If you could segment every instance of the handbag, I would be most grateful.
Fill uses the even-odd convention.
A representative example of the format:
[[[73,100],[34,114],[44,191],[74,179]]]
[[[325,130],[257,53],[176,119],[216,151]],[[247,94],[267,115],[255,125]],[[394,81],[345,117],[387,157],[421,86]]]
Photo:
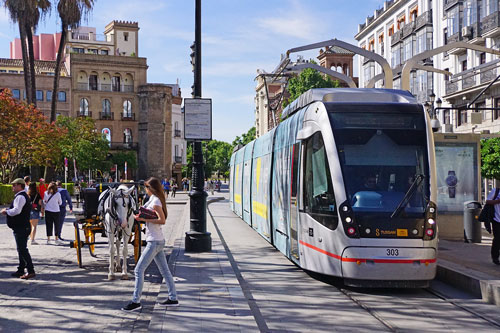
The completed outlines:
[[[158,217],[156,211],[146,208],[141,206],[139,209],[139,217],[146,219],[158,219]]]
[[[485,228],[490,234],[491,232],[491,223],[493,223],[494,218],[495,214],[495,210],[494,205],[489,204],[485,204],[480,213],[478,219],[479,221],[484,223]],[[496,200],[500,190],[499,188],[496,188],[495,193],[494,197],[493,195],[493,200]]]

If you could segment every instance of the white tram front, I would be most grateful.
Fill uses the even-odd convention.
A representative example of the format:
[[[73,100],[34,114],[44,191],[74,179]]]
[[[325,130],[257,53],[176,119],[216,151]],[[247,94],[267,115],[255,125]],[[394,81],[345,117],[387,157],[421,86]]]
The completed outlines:
[[[436,206],[437,196],[434,145],[430,120],[423,108],[409,92],[380,89],[336,89],[312,89],[302,95],[283,111],[284,120],[277,127],[234,153],[231,159],[231,208],[261,235],[302,268],[324,274],[342,277],[347,285],[365,286],[424,287],[434,278],[436,271],[437,243]]]

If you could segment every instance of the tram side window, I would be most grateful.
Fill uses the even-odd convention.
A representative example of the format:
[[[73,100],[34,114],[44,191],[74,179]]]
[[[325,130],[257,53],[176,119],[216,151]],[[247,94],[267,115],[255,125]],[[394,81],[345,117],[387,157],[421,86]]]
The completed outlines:
[[[306,141],[305,146],[304,181],[304,210],[314,219],[328,228],[333,230],[337,228],[338,222],[336,205],[333,187],[326,153],[321,133],[319,131]]]

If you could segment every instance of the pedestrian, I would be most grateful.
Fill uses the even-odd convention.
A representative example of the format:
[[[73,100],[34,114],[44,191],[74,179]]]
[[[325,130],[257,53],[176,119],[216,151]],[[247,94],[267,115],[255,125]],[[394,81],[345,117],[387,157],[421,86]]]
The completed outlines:
[[[176,182],[174,181],[172,185],[172,198],[176,198],[175,197],[178,186]]]
[[[60,206],[59,224],[59,228],[56,228],[56,235],[60,240],[64,240],[61,236],[62,229],[66,215],[66,206],[68,205],[70,209],[70,213],[74,212],[73,211],[72,199],[69,193],[66,189],[62,187],[62,182],[57,180],[56,184],[59,192],[61,196],[62,203]]]
[[[31,180],[30,176],[26,176],[24,177],[25,185],[25,190],[27,194],[28,192],[29,186],[31,182]]]
[[[208,184],[209,185],[209,189],[211,193],[211,195],[214,195],[214,181],[211,179]]]
[[[31,245],[39,245],[36,241],[36,237],[37,225],[40,218],[40,213],[43,206],[41,197],[37,189],[36,183],[30,183],[28,190],[28,195],[30,199],[31,209],[30,219],[31,229],[30,237],[31,241]]]
[[[53,233],[53,228],[55,225],[55,229],[58,230],[59,219],[60,211],[60,205],[62,205],[62,201],[60,193],[58,191],[56,183],[51,182],[47,190],[44,195],[44,199],[43,200],[46,219],[46,224],[47,244],[50,244]],[[58,238],[57,232],[53,235],[55,235],[55,244],[58,245],[63,244]]]
[[[44,205],[43,201],[45,192],[47,191],[47,186],[45,183],[44,178],[41,178],[39,179],[38,192],[41,197],[42,201],[42,206]],[[43,208],[41,211],[41,219],[43,219],[45,210]]]
[[[12,189],[15,194],[14,200],[13,201],[8,209],[5,208],[0,211],[0,213],[7,216],[7,224],[13,231],[19,258],[19,265],[16,272],[12,273],[11,276],[23,279],[28,279],[33,278],[36,276],[31,256],[27,247],[27,242],[31,231],[30,218],[31,204],[28,196],[25,190],[25,181],[21,178],[17,178],[12,183]],[[25,273],[25,269],[27,269],[27,273]]]
[[[135,215],[135,219],[146,223],[146,238],[147,244],[134,270],[135,276],[135,285],[132,300],[121,310],[128,311],[133,311],[142,309],[140,301],[142,293],[144,278],[144,273],[146,269],[154,259],[165,281],[168,291],[168,299],[160,304],[170,307],[179,306],[177,298],[176,290],[173,278],[168,266],[167,260],[164,252],[165,240],[163,234],[162,227],[165,223],[167,215],[166,200],[163,191],[161,182],[156,178],[152,177],[145,181],[146,191],[149,197],[148,202],[143,207],[147,209],[152,210],[156,213],[158,219],[145,219],[139,214]]]
[[[494,206],[494,216],[492,224],[491,222],[492,228],[492,233],[493,237],[491,249],[491,254],[492,262],[497,265],[500,265],[500,259],[499,261],[500,251],[500,197],[498,188],[493,188],[489,193],[487,197],[486,204]]]

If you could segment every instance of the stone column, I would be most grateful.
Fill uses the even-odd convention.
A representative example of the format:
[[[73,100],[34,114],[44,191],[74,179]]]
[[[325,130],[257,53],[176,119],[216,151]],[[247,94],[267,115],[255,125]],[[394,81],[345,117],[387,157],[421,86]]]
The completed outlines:
[[[139,132],[138,175],[139,179],[146,179],[150,177],[156,177],[160,179],[165,177],[170,178],[172,167],[172,87],[161,84],[148,84],[140,86],[138,94],[140,107],[139,114],[139,122],[138,126]]]

